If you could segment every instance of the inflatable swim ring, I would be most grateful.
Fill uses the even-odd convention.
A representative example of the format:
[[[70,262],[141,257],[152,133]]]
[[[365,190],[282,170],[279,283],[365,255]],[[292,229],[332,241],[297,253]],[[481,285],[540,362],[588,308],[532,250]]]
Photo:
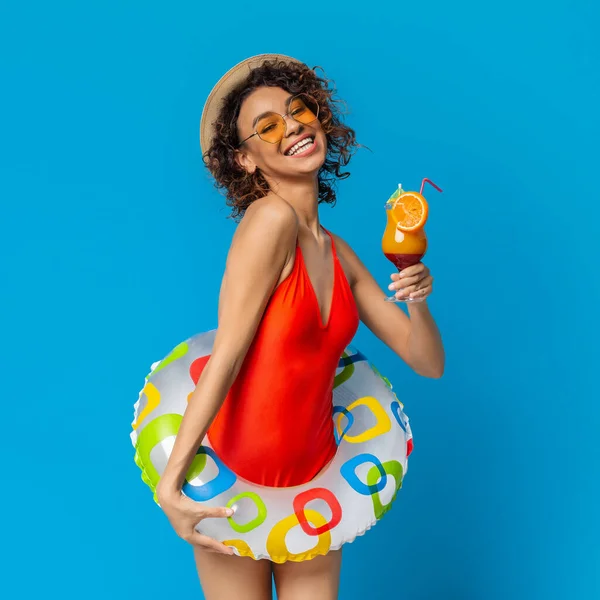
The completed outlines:
[[[225,519],[205,519],[198,524],[197,530],[234,548],[236,554],[257,559],[268,559],[276,563],[307,560],[339,548],[367,531],[390,509],[408,468],[408,458],[413,446],[410,423],[390,384],[358,350],[349,346],[342,355],[335,377],[333,397],[333,429],[338,448],[333,460],[312,480],[299,486],[278,488],[257,485],[240,478],[221,460],[205,437],[187,473],[182,492],[194,500],[212,506],[229,506],[235,511],[232,517]],[[161,361],[153,364],[134,408],[131,438],[135,451],[135,461],[142,472],[142,479],[152,490],[157,503],[155,489],[167,462],[190,395],[211,353],[216,330],[196,335],[178,345]]]

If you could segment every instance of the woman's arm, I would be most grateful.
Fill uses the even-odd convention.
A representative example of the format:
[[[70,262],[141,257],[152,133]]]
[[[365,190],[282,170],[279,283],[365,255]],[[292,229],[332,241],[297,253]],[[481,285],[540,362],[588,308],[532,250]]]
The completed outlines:
[[[417,373],[425,377],[438,378],[443,374],[445,358],[443,346],[439,331],[425,301],[407,305],[410,318],[394,303],[384,302],[385,295],[373,277],[348,244],[338,236],[334,236],[338,250],[338,254],[342,260],[357,304],[361,321]]]
[[[157,488],[157,494],[179,492],[184,482],[185,476],[208,428],[222,404],[240,369],[267,304],[284,268],[294,257],[297,229],[297,217],[291,206],[277,198],[268,197],[252,204],[247,211],[235,234],[228,257],[219,300],[219,322],[212,353],[199,379],[185,412],[166,467]]]

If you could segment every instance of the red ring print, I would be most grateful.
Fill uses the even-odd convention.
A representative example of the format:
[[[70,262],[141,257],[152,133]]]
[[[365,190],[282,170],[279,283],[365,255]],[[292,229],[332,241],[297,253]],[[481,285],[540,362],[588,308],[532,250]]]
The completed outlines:
[[[204,369],[210,358],[210,355],[198,358],[191,363],[189,370],[190,376],[195,385],[197,385],[201,374]]]
[[[340,523],[342,516],[342,508],[336,496],[329,490],[325,488],[314,488],[300,493],[294,498],[293,505],[294,511],[300,525],[303,530],[307,535],[318,536],[334,528]],[[309,501],[320,499],[325,501],[332,512],[332,516],[330,521],[319,527],[315,528],[308,521],[304,510]]]

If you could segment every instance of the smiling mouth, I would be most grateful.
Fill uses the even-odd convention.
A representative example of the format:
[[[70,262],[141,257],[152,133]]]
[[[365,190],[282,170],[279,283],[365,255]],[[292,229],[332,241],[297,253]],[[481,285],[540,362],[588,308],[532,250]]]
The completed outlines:
[[[285,152],[285,156],[294,156],[302,154],[308,151],[313,149],[315,142],[313,135],[308,137],[304,138],[294,145],[287,151]]]

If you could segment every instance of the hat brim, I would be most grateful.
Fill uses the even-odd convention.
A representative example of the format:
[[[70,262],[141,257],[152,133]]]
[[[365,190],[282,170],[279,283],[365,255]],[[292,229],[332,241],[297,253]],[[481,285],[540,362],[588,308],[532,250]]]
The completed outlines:
[[[299,60],[282,54],[260,54],[248,58],[237,64],[224,74],[211,91],[205,103],[202,113],[200,123],[200,144],[202,155],[207,151],[211,144],[214,133],[214,125],[221,107],[223,99],[239,84],[247,77],[254,68],[262,65],[265,61],[272,60],[283,60],[288,62],[301,63]]]

